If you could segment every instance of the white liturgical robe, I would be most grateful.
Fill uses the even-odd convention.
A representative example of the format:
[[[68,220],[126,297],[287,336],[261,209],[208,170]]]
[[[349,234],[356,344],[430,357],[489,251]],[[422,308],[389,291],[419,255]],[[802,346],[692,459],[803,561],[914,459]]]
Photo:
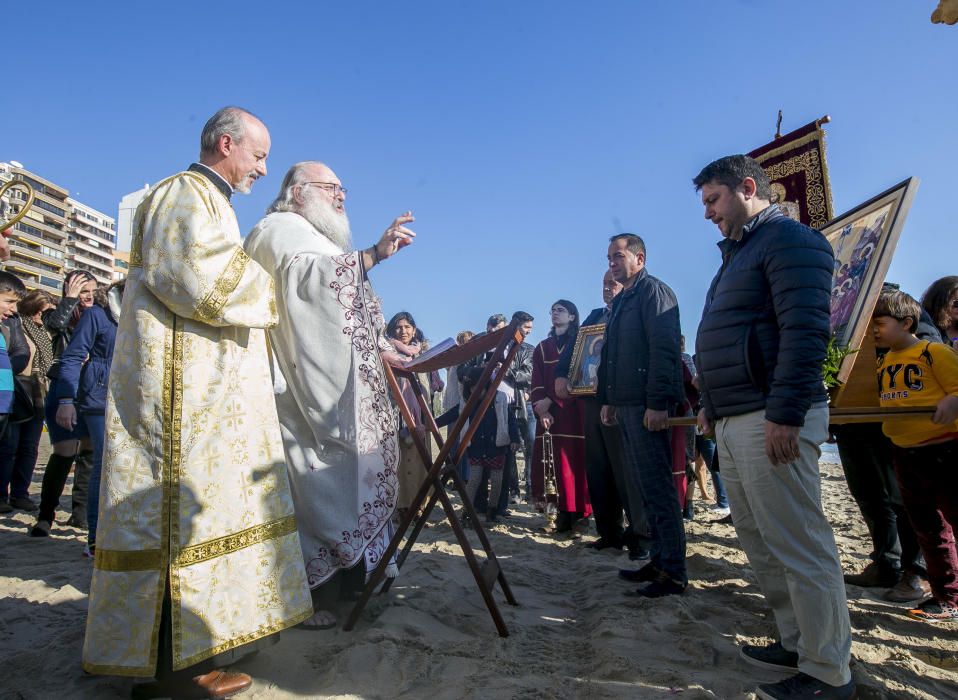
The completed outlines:
[[[378,564],[388,544],[391,517],[396,507],[398,450],[397,429],[380,358],[382,323],[380,308],[362,269],[360,252],[344,252],[297,213],[285,212],[268,214],[246,238],[245,247],[252,259],[274,274],[279,322],[269,333],[276,362],[276,400],[309,584],[313,588],[327,581],[338,570],[352,567],[363,559],[368,573]]]
[[[110,377],[98,529],[83,660],[88,672],[150,677],[156,668],[162,602],[167,588],[171,598],[172,668],[181,669],[294,625],[312,614],[272,391],[264,329],[276,323],[272,277],[243,252],[236,218],[227,197],[200,173],[184,172],[162,181],[150,192],[135,214],[130,266]]]

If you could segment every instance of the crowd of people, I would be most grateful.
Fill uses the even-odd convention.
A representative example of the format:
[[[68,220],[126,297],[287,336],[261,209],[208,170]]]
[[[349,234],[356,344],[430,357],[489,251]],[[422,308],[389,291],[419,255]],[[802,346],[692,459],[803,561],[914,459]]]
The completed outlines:
[[[74,472],[70,516],[63,524],[88,532],[83,555],[94,557],[107,388],[123,284],[101,285],[87,272],[76,270],[66,274],[59,303],[47,292],[36,290],[28,293],[19,278],[3,271],[0,281],[4,296],[15,304],[8,306],[2,324],[13,389],[0,444],[0,512],[19,510],[38,514],[30,536],[48,537],[69,475]],[[52,452],[44,470],[39,503],[30,498],[29,489],[38,458],[39,446],[44,426],[49,437]]]
[[[427,467],[414,443],[427,436],[412,380],[445,411],[438,423],[454,421],[475,389],[487,357],[399,382],[409,413],[399,417],[383,364],[403,365],[430,348],[426,336],[406,310],[386,321],[368,273],[415,240],[406,211],[368,249],[354,247],[345,208],[346,190],[330,166],[313,160],[292,165],[265,216],[243,242],[229,199],[265,175],[271,135],[258,117],[232,106],[212,116],[201,133],[199,162],[154,186],[136,212],[129,279],[105,289],[82,270],[67,274],[59,302],[0,271],[0,499],[0,512],[37,512],[30,536],[49,537],[69,472],[74,469],[71,525],[88,530],[85,554],[94,558],[83,661],[89,673],[156,678],[133,686],[135,698],[190,693],[223,698],[250,687],[248,675],[222,669],[294,625],[320,630],[336,626],[335,602],[354,593],[383,559],[397,519],[423,485]],[[549,335],[536,346],[522,342],[495,395],[458,466],[475,511],[498,523],[522,497],[542,513],[555,508],[554,536],[578,539],[595,524],[594,550],[626,550],[636,567],[619,570],[632,595],[652,599],[684,594],[688,586],[685,521],[692,519],[695,485],[717,518],[729,518],[775,619],[776,642],[740,648],[746,662],[788,672],[787,679],[757,687],[762,698],[852,698],[856,692],[849,668],[851,637],[845,585],[886,587],[888,600],[916,604],[907,614],[929,622],[958,621],[956,454],[958,435],[958,276],[932,283],[920,303],[889,284],[878,300],[872,323],[882,406],[934,406],[934,415],[831,428],[822,371],[828,341],[833,252],[824,237],[772,205],[769,180],[757,162],[741,155],[710,162],[692,181],[721,236],[722,263],[708,290],[692,358],[685,350],[676,295],[646,267],[650,254],[641,236],[620,233],[609,240],[601,304],[584,317],[568,298],[551,305]],[[850,489],[873,539],[872,563],[861,573],[844,573],[821,502],[820,445],[835,435]],[[573,393],[571,379],[579,328],[605,324],[594,392]],[[44,424],[52,447],[37,504],[28,494]],[[524,338],[532,332],[533,315],[519,310],[511,319]],[[493,314],[483,333],[508,325],[505,315]],[[398,576],[397,562],[389,561],[386,576]],[[695,428],[675,423],[694,416]]]

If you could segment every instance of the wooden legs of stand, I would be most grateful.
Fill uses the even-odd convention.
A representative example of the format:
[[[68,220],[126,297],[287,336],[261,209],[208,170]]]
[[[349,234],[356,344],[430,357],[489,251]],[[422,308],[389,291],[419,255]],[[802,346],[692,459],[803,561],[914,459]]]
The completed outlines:
[[[400,570],[437,503],[441,503],[447,519],[453,530],[500,636],[507,637],[509,632],[493,596],[494,586],[498,581],[509,605],[518,605],[496,558],[487,535],[465,491],[465,486],[454,467],[450,467],[444,472],[434,476],[431,469],[427,484],[431,480],[433,489],[425,508],[416,516],[428,492],[426,483],[402,519],[399,529],[391,540],[383,557],[370,577],[360,597],[344,625],[346,631],[352,630],[376,587],[385,580],[380,593],[388,592],[392,579],[385,579],[385,569],[415,517],[417,521],[397,560]],[[472,522],[486,557],[486,563],[480,564],[450,500],[444,484],[450,480],[462,500],[465,511]]]

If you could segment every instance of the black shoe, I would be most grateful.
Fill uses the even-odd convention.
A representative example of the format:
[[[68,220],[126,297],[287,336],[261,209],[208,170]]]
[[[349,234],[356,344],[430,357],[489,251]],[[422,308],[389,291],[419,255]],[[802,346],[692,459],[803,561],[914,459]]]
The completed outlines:
[[[618,574],[620,578],[633,583],[646,582],[654,581],[662,572],[653,563],[649,563],[644,566],[636,570],[624,569],[620,569]]]
[[[777,683],[759,685],[756,691],[757,696],[766,700],[802,700],[806,699],[823,700],[850,700],[856,697],[856,685],[853,680],[841,686],[833,686],[813,677],[803,673],[798,674]]]
[[[603,537],[583,545],[588,549],[601,550],[610,549],[621,550],[623,545],[620,540],[614,540]]]
[[[625,595],[646,598],[658,598],[673,595],[682,595],[688,584],[683,584],[672,579],[669,575],[664,572],[659,572],[659,575],[648,585],[633,592],[627,592]]]
[[[16,509],[17,509],[29,512],[33,512],[38,510],[38,505],[28,497],[11,497],[9,500],[9,505]]]
[[[779,641],[764,646],[752,645],[743,645],[740,649],[740,657],[745,661],[755,666],[767,669],[792,672],[798,670],[799,653],[786,650]]]
[[[30,537],[49,537],[52,524],[43,520],[38,520],[29,533]]]
[[[871,562],[859,574],[845,574],[843,577],[846,584],[869,588],[889,588],[894,586],[898,583],[900,576],[900,572],[888,565],[877,562]]]
[[[644,561],[649,560],[651,555],[649,550],[639,546],[629,548],[629,559],[632,561]]]

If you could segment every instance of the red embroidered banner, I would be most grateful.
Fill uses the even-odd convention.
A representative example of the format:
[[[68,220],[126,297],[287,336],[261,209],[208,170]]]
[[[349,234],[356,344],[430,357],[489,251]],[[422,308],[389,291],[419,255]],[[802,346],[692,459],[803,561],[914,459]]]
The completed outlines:
[[[772,183],[772,201],[779,204],[786,214],[816,229],[820,229],[833,218],[832,199],[826,161],[825,134],[820,126],[829,120],[825,117],[777,138],[765,145],[752,151],[748,155],[758,161],[764,168]]]

